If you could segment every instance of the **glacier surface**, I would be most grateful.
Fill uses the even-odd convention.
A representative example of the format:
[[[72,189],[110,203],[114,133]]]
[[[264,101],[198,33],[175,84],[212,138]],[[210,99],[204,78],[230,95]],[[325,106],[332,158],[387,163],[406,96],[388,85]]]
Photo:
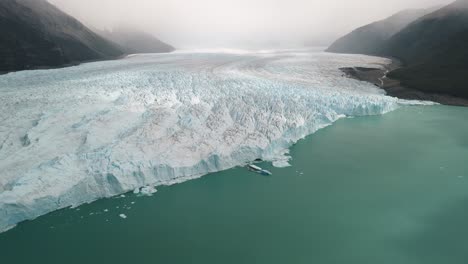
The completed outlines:
[[[64,69],[25,71],[0,76],[0,230],[4,231],[24,220],[34,218],[57,209],[78,205],[144,187],[171,184],[199,177],[205,174],[231,168],[259,158],[276,162],[280,166],[287,166],[287,149],[300,139],[346,116],[378,115],[395,109],[402,103],[397,99],[386,96],[383,91],[370,84],[343,77],[338,68],[353,66],[374,66],[389,62],[385,59],[365,56],[328,54],[320,52],[291,50],[283,51],[239,52],[235,51],[211,52],[205,51],[150,55],[135,55],[122,60],[91,63]]]

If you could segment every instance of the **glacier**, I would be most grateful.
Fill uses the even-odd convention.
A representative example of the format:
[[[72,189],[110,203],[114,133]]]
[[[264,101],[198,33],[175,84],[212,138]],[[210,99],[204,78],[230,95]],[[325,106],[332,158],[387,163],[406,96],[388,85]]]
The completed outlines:
[[[299,140],[343,117],[378,115],[397,109],[404,102],[389,96],[373,85],[344,77],[338,68],[356,66],[369,67],[388,63],[388,59],[356,55],[338,55],[309,50],[245,51],[228,50],[224,51],[186,51],[169,54],[153,54],[133,55],[121,60],[89,63],[62,69],[26,71],[0,75],[0,231],[4,231],[27,219],[32,219],[52,211],[124,193],[148,186],[168,185],[196,178],[209,173],[231,168],[259,158],[275,162],[281,166],[287,165],[287,149]]]

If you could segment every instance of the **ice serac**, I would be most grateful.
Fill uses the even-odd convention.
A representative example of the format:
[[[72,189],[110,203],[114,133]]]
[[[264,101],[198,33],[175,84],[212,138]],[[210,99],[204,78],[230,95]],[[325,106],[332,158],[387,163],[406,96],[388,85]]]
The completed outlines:
[[[92,63],[66,69],[22,72],[0,76],[0,207],[0,230],[4,230],[26,219],[31,219],[60,208],[75,206],[101,198],[113,196],[143,187],[176,183],[243,164],[256,159],[284,161],[283,155],[289,147],[300,139],[344,116],[378,115],[396,109],[400,103],[397,99],[385,96],[382,91],[369,84],[342,77],[339,67],[385,63],[385,59],[364,56],[338,55],[300,51],[279,51],[275,52],[188,53],[180,52],[172,54],[133,56],[123,60]]]

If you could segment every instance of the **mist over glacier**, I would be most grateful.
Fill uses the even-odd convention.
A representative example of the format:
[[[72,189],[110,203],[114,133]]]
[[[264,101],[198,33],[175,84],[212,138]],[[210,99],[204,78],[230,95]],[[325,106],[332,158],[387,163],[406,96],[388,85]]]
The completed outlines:
[[[450,3],[452,0],[361,0],[357,1],[327,0],[197,0],[190,1],[180,0],[57,0],[48,0],[63,10],[93,28],[104,29],[110,29],[124,25],[153,34],[160,39],[178,48],[234,47],[257,48],[303,47],[304,45],[323,46],[329,45],[338,38],[354,29],[389,16],[404,9],[436,6]]]
[[[353,66],[375,66],[388,61],[381,58],[352,55],[336,55],[313,51],[297,50],[267,51],[218,50],[214,51],[187,51],[170,54],[134,55],[122,60],[90,63],[66,69],[26,71],[0,76],[0,209],[0,230],[5,230],[26,219],[31,219],[54,210],[124,193],[139,187],[177,183],[207,174],[241,165],[258,158],[271,161],[284,159],[285,150],[299,140],[345,116],[378,115],[395,109],[400,105],[400,100],[384,95],[383,91],[367,83],[345,78],[337,68]]]

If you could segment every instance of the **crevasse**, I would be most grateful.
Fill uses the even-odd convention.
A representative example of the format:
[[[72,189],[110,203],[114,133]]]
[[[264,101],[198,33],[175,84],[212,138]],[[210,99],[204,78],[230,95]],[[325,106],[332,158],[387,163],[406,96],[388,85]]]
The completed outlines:
[[[58,209],[81,204],[127,192],[143,186],[172,184],[199,177],[205,174],[231,168],[256,159],[274,160],[295,142],[345,116],[379,115],[395,109],[399,106],[399,100],[384,95],[382,91],[369,84],[345,78],[340,74],[339,67],[385,63],[385,59],[352,55],[336,55],[307,51],[273,51],[269,52],[216,53],[212,52],[185,52],[162,55],[139,55],[116,61],[91,63],[65,69],[21,72],[0,76],[0,227],[3,231],[26,219],[31,219]]]

